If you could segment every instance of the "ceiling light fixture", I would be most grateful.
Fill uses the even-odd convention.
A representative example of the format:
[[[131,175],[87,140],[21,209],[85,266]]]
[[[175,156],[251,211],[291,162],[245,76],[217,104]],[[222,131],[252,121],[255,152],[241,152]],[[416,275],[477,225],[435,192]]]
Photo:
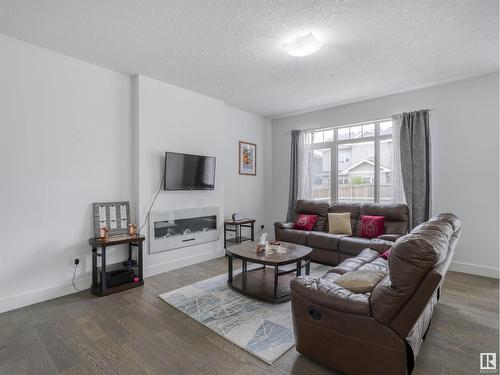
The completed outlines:
[[[321,42],[310,32],[310,33],[298,36],[294,39],[283,43],[282,46],[289,55],[298,57],[307,56],[313,54],[318,51],[323,47],[323,43]]]

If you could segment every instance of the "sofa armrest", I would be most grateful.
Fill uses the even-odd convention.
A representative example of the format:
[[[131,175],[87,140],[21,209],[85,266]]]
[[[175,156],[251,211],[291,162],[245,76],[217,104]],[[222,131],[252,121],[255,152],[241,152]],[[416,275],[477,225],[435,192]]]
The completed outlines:
[[[384,240],[379,237],[371,240],[369,246],[370,249],[378,251],[379,253],[383,253],[389,249],[393,246],[394,242],[392,241]]]
[[[274,225],[276,228],[283,229],[293,229],[293,222],[275,222]]]
[[[401,235],[399,234],[384,234],[382,235],[376,238],[383,240],[395,242]]]
[[[370,308],[369,295],[361,293],[354,293],[332,282],[341,275],[330,273],[321,278],[305,277],[300,277],[296,278],[291,281],[291,290],[304,298],[308,299],[313,304],[341,312],[359,315],[370,316]]]

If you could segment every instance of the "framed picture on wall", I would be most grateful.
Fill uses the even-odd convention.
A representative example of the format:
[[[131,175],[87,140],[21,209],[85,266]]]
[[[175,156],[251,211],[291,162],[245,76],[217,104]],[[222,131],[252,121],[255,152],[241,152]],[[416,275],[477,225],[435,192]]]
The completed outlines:
[[[242,141],[239,141],[239,175],[251,175],[256,176],[256,144],[246,142]]]

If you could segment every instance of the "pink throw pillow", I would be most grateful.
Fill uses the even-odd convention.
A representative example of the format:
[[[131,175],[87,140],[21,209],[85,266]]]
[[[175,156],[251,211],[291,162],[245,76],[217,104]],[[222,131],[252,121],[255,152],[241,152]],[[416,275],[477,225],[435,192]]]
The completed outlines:
[[[387,260],[388,260],[388,259],[391,254],[391,250],[389,249],[387,250],[379,256],[381,257]]]
[[[313,215],[299,214],[296,219],[293,226],[293,229],[300,230],[310,231],[314,228],[313,227],[318,219],[318,215]]]
[[[360,237],[369,239],[377,237],[384,234],[384,230],[385,218],[384,216],[373,216],[361,215],[361,230]]]

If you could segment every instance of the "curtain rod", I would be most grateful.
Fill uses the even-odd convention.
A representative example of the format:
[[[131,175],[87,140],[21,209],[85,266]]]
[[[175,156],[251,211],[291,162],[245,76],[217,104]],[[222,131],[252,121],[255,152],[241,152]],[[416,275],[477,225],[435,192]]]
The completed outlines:
[[[408,111],[402,112],[404,113],[408,113],[422,111],[426,111],[431,112],[436,110],[435,108],[431,108],[429,109],[421,109]]]
[[[310,131],[318,131],[335,128],[351,126],[355,126],[367,124],[374,122],[379,122],[389,120],[393,118],[391,117],[395,115],[396,114],[392,114],[375,120],[371,120],[354,123],[336,125],[328,126],[324,126],[312,128],[301,129],[297,129],[295,130]],[[435,107],[428,109],[411,110],[403,113],[409,113],[413,112],[426,110],[430,112],[436,111]]]

